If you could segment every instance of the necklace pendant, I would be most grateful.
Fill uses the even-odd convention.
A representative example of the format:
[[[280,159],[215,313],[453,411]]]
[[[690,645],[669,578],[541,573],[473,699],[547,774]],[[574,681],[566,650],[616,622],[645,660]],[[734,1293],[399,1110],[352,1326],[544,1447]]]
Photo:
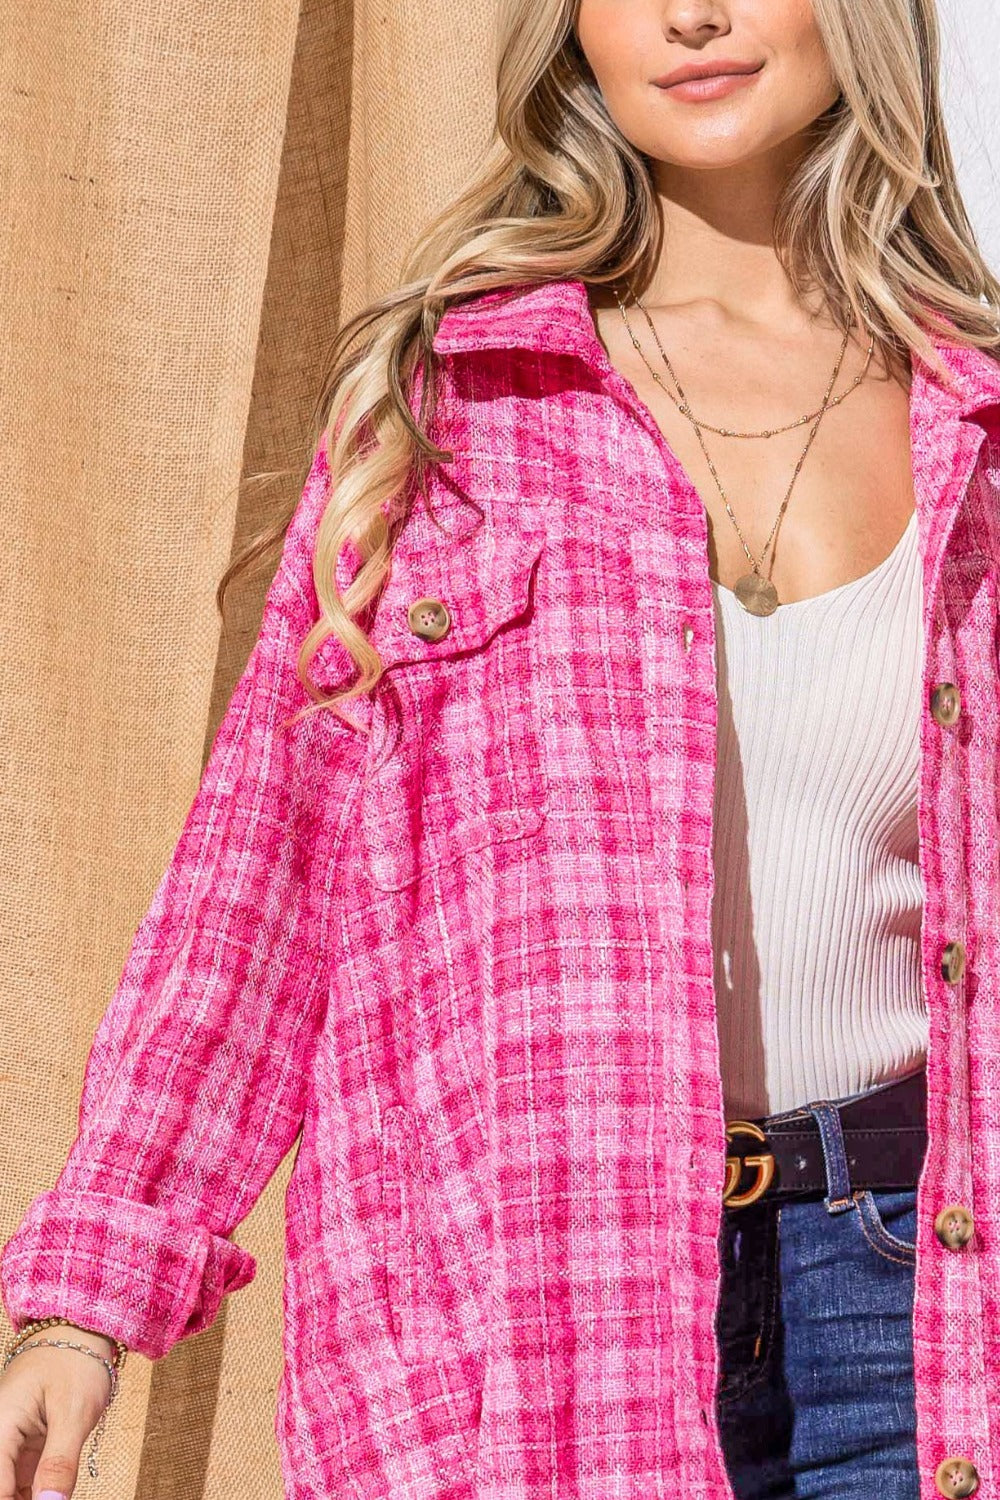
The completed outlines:
[[[737,598],[746,611],[757,616],[769,616],[775,611],[779,603],[776,589],[772,583],[757,572],[750,572],[741,576],[736,582],[734,591]]]

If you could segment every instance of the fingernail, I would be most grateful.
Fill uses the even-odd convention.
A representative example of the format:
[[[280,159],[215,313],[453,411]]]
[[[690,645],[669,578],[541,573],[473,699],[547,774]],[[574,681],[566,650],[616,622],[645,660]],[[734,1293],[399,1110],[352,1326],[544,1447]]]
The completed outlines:
[[[52,1490],[45,1490],[37,1495],[36,1500],[67,1500],[67,1496],[63,1492],[59,1492]]]

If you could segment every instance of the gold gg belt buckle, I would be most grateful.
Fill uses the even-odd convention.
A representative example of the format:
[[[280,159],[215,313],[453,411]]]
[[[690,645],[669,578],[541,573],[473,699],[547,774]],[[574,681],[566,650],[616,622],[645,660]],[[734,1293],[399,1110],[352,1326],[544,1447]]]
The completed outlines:
[[[756,1202],[764,1193],[774,1177],[775,1161],[774,1155],[769,1152],[749,1154],[743,1157],[728,1154],[725,1161],[726,1174],[722,1203],[731,1208],[744,1207]],[[747,1136],[759,1142],[766,1142],[766,1136],[759,1126],[750,1121],[734,1120],[727,1123],[725,1134],[727,1142],[731,1143],[735,1135]],[[744,1166],[757,1169],[757,1179],[742,1194],[736,1192]]]

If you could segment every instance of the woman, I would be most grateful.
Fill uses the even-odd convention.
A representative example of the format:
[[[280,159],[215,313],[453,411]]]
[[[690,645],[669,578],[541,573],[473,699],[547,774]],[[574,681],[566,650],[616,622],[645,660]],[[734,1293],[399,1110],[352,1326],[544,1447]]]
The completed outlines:
[[[501,20],[497,154],[419,245],[400,288],[341,331],[311,473],[287,529],[260,630],[169,867],[140,928],[88,1060],[79,1136],[56,1185],[31,1204],[1,1259],[7,1313],[29,1329],[0,1378],[0,1494],[68,1495],[122,1346],[155,1358],[207,1325],[255,1264],[230,1238],[302,1128],[288,1199],[285,1355],[276,1426],[291,1500],[509,1500],[967,1495],[1000,1482],[1000,1029],[997,595],[1000,287],[980,259],[956,187],[938,100],[933,0],[509,0]]]

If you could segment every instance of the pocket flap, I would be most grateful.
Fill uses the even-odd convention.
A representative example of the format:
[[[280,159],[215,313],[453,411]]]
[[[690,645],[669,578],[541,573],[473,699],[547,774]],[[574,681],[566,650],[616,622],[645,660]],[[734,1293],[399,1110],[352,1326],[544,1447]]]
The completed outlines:
[[[522,527],[507,513],[500,522],[488,511],[474,528],[456,534],[457,507],[445,507],[443,513],[449,531],[435,525],[423,511],[412,518],[395,541],[389,575],[367,626],[367,634],[380,655],[384,669],[451,656],[482,646],[506,623],[517,618],[529,607],[534,568],[547,539],[544,527]],[[353,660],[338,636],[331,634],[320,644],[308,668],[313,681],[324,693],[346,685],[357,676]],[[448,610],[449,628],[439,640],[428,640],[413,633],[409,618],[410,605],[423,598],[440,602]],[[337,583],[343,593],[361,562],[352,546],[338,561]]]
[[[460,537],[424,525],[411,537],[405,529],[395,545],[390,576],[381,595],[369,634],[386,668],[450,656],[483,646],[504,624],[521,616],[529,606],[534,567],[545,543],[544,529],[497,525],[487,516],[475,530]],[[436,641],[415,634],[410,623],[410,606],[423,598],[443,605],[448,614],[448,630]]]

